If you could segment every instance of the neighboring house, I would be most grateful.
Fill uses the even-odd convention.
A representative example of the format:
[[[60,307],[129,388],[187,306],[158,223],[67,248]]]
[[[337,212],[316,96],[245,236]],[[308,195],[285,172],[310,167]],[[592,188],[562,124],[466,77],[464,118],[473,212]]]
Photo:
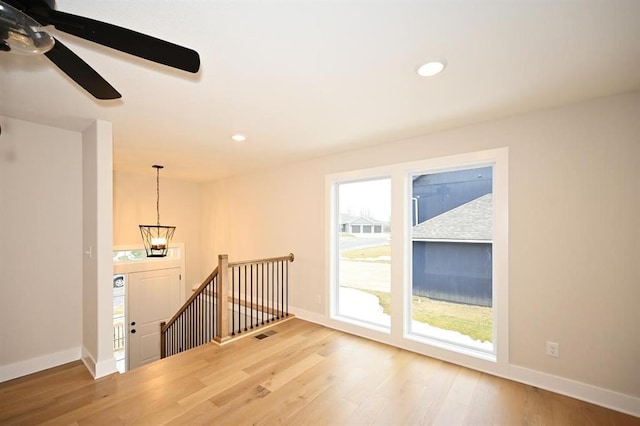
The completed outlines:
[[[412,234],[413,244],[413,294],[439,300],[485,306],[492,306],[492,225],[493,211],[492,194],[487,194],[473,200],[414,226]]]
[[[416,225],[466,203],[481,196],[492,192],[493,178],[491,166],[469,169],[425,174],[414,177],[412,185],[413,209],[413,225]]]
[[[385,232],[389,232],[389,223],[387,222],[378,221],[374,219],[362,216],[354,216],[347,214],[341,214],[340,221],[340,232],[359,234],[379,234]]]

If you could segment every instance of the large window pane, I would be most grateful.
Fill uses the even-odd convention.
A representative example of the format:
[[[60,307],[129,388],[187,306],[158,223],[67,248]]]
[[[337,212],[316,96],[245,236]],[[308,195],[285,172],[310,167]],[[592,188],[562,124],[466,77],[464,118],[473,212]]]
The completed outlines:
[[[411,332],[417,334],[493,353],[493,284],[492,267],[493,223],[493,168],[485,167],[417,175],[412,178],[412,251]]]
[[[337,226],[338,256],[336,311],[337,315],[389,328],[390,324],[390,313],[391,287],[390,283],[391,255],[389,226],[391,205],[390,178],[363,181],[338,183],[336,187],[339,217]]]

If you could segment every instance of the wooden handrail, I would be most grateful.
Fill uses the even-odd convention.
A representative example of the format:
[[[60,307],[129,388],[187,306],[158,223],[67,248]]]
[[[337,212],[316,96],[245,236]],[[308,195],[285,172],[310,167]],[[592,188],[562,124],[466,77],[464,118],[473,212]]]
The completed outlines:
[[[290,255],[285,256],[268,258],[253,260],[228,263],[229,268],[233,267],[247,265],[263,263],[271,262],[284,261],[286,260],[292,262],[294,261],[295,257],[293,253],[288,254]]]
[[[218,266],[214,270],[204,281],[192,294],[189,298],[171,319],[164,324],[161,329],[161,332],[165,332],[189,306],[195,298],[196,298],[200,295],[215,276],[218,275]]]
[[[267,323],[288,317],[289,285],[289,262],[294,262],[294,254],[284,256],[229,263],[227,254],[218,255],[218,265],[214,270],[192,294],[169,321],[160,324],[161,338],[161,357],[166,357],[212,341],[222,343],[241,333],[246,332],[250,320],[250,328],[263,326]],[[234,324],[233,314],[229,314],[229,303],[232,311],[238,306],[237,328]],[[242,297],[241,281],[242,275],[238,268],[244,268],[244,297]],[[253,271],[261,267],[261,276],[255,275],[255,287]],[[257,312],[262,316],[262,324],[259,323],[259,318],[248,311]],[[251,277],[247,278],[247,271],[250,267]],[[240,316],[244,311],[244,325]],[[277,265],[284,262],[288,265]]]

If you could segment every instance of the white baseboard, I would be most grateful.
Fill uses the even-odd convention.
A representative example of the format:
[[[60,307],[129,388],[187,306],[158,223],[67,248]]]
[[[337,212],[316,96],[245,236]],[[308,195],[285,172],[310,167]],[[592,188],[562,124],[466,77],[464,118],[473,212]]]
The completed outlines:
[[[82,355],[81,359],[87,369],[94,379],[98,379],[118,372],[114,356],[109,359],[96,362],[94,358],[90,352],[83,346],[82,349]]]
[[[504,376],[500,376],[514,381],[530,385],[553,392],[635,416],[640,418],[640,398],[561,377],[510,364],[508,373]],[[334,329],[330,320],[323,315],[296,308],[290,309],[298,318]],[[473,368],[488,374],[494,373],[474,366],[462,365],[469,368]],[[458,364],[455,359],[447,359],[447,361]],[[392,346],[392,342],[382,342]],[[364,334],[360,337],[368,338]]]
[[[44,370],[74,361],[80,359],[81,351],[81,347],[77,347],[21,361],[11,364],[0,366],[0,382],[6,381]]]
[[[290,307],[290,311],[297,317],[306,321],[326,326],[327,323],[325,315],[315,313],[298,308]]]
[[[565,378],[518,366],[514,365],[510,365],[509,378],[513,380],[577,399],[635,416],[640,418],[640,398],[624,394]]]

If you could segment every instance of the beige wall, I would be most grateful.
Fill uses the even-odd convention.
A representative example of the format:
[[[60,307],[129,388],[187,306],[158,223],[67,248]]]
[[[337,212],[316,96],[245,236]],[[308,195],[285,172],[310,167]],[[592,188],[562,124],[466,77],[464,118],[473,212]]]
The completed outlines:
[[[79,358],[82,339],[82,137],[79,133],[8,118],[0,117],[2,132],[0,139],[0,325],[0,379],[28,373],[32,367],[42,368]]]
[[[636,306],[640,296],[640,165],[640,91],[628,94],[544,111],[327,157],[206,184],[202,197],[203,266],[219,253],[227,253],[235,260],[295,253],[292,306],[321,315],[325,312],[324,300],[319,305],[315,298],[326,293],[326,275],[325,176],[332,173],[500,147],[509,147],[510,189],[510,364],[558,376],[640,398],[640,335],[637,331],[640,313]],[[560,342],[561,357],[556,359],[545,356],[546,340]]]
[[[199,227],[200,223],[201,185],[196,183],[166,178],[160,172],[160,224],[176,226],[173,242],[185,244],[186,271],[184,271],[187,289],[199,284],[212,271],[201,270],[201,260],[200,247],[201,235]],[[145,176],[119,172],[115,172],[113,180],[114,204],[114,245],[142,245],[139,224],[156,224],[156,173]],[[149,164],[150,171],[155,172]]]

